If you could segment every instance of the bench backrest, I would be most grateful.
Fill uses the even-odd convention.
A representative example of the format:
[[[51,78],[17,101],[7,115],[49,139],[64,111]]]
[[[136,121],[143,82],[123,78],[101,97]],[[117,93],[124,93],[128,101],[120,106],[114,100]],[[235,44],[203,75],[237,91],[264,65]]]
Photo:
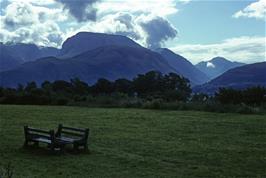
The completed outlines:
[[[76,128],[63,126],[64,125],[60,124],[58,125],[58,129],[56,133],[56,136],[60,136],[65,135],[74,137],[87,140],[88,138],[89,133],[89,129]]]
[[[51,140],[53,142],[55,139],[55,135],[54,130],[50,130],[48,131],[40,129],[32,128],[33,127],[24,126],[25,139],[41,138],[45,138]]]

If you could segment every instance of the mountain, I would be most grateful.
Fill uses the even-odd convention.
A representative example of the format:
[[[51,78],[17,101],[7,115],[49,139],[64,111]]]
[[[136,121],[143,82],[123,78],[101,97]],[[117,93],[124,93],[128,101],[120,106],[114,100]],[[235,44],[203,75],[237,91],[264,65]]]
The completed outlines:
[[[12,51],[5,47],[0,44],[0,72],[5,70],[9,70],[15,68],[21,64],[22,62],[18,57],[13,54],[15,53],[12,53]]]
[[[210,79],[204,73],[199,70],[191,63],[185,58],[177,54],[166,48],[160,48],[155,51],[157,52],[163,56],[169,64],[171,66],[182,75],[190,80],[192,84],[202,84],[208,81]]]
[[[15,53],[17,57],[20,57],[20,61],[21,60],[24,62],[32,61],[39,58],[43,57],[52,56],[56,56],[59,51],[59,49],[50,47],[40,47],[34,44],[30,44],[19,43],[15,44],[1,44],[1,50],[3,46],[4,47],[11,51],[14,55]]]
[[[6,44],[0,43],[0,71],[3,71],[12,69],[17,67],[21,64],[25,62],[27,62],[35,60],[39,58],[50,56],[56,56],[59,51],[60,50],[55,48],[49,47],[39,47],[33,44],[25,44],[21,43],[15,44]]]
[[[62,58],[66,58],[73,57],[84,52],[95,49],[99,47],[114,45],[117,46],[138,47],[142,47],[141,46],[132,40],[124,36],[100,33],[84,32],[80,32],[75,35],[69,38],[63,43],[62,48],[60,51],[59,57]]]
[[[193,90],[196,92],[203,92],[212,93],[216,91],[221,87],[229,87],[239,89],[245,88],[253,86],[258,86],[258,85],[262,86],[266,86],[266,62],[260,62],[262,63],[258,63],[250,64],[239,67],[234,68],[229,70],[218,77],[203,85],[194,87]]]
[[[244,65],[244,63],[232,62],[222,57],[216,57],[209,61],[201,62],[195,65],[199,70],[206,74],[209,78],[213,79],[217,77],[223,73],[230,69]]]
[[[7,87],[16,87],[18,83],[25,84],[31,81],[35,81],[39,84],[46,80],[50,81],[59,80],[69,80],[76,77],[90,84],[94,83],[100,78],[105,78],[110,80],[114,80],[120,78],[126,78],[131,79],[138,74],[145,73],[152,70],[160,71],[163,73],[176,72],[165,60],[161,55],[148,49],[141,47],[113,46],[104,46],[83,53],[74,57],[65,59],[61,59],[54,57],[49,57],[26,63],[15,69],[3,72],[0,73],[0,85]]]

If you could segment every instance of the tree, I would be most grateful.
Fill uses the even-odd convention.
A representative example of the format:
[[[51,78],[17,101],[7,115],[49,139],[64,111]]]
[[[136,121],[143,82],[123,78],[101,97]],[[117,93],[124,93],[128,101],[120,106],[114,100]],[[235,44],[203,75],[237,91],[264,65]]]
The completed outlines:
[[[218,92],[215,93],[215,99],[222,103],[223,104],[238,104],[242,102],[243,95],[242,91],[233,89],[231,88],[219,88]]]
[[[52,88],[54,92],[60,93],[64,94],[63,93],[67,94],[65,93],[72,93],[72,88],[73,88],[72,84],[66,81],[60,80],[56,80],[58,81],[54,81],[52,84]]]
[[[149,73],[143,74],[138,75],[133,81],[134,89],[140,97],[144,97],[144,98],[149,96],[151,97],[155,97],[159,95],[160,95],[163,90],[163,77],[162,73],[155,71],[150,71]]]
[[[37,85],[34,81],[32,82],[27,83],[26,87],[25,88],[25,92],[29,92],[29,94],[32,90],[37,89]]]
[[[166,100],[170,101],[172,100],[187,101],[191,94],[192,90],[191,91],[189,80],[185,78],[174,73],[170,73],[167,75],[165,75],[164,80],[163,86],[165,89],[165,95],[164,95]]]
[[[194,102],[198,102],[202,103],[207,101],[209,98],[210,97],[206,94],[202,93],[196,93],[198,94],[194,94],[192,97],[191,101]]]
[[[114,90],[113,83],[106,79],[102,78],[98,79],[98,80],[95,85],[92,86],[92,92],[95,94],[110,94],[114,92]]]
[[[77,78],[73,78],[75,79],[71,79],[71,82],[73,89],[74,94],[79,95],[87,95],[88,93],[89,88],[88,84],[84,82]]]
[[[258,105],[262,104],[265,100],[266,96],[266,88],[258,86],[257,87],[247,88],[247,89],[243,91],[243,102],[250,105]]]
[[[41,84],[41,88],[46,91],[48,91],[52,90],[52,86],[51,82],[47,81],[45,81]]]
[[[130,95],[132,95],[134,92],[133,88],[133,84],[132,81],[125,79],[117,79],[114,83],[114,91],[120,93],[124,93]]]

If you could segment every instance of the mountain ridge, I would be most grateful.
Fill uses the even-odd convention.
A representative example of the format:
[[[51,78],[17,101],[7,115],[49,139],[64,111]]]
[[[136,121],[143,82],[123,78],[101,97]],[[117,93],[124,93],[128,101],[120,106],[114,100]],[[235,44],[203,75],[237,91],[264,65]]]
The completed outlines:
[[[266,86],[266,62],[258,62],[260,63],[249,64],[242,66],[237,67],[229,70],[216,78],[205,84],[197,86],[193,88],[194,92],[202,92],[213,93],[219,89],[221,87],[229,87],[237,89],[241,89],[253,86]]]
[[[72,58],[64,59],[53,57],[49,57],[30,62],[23,64],[18,68],[0,73],[0,86],[16,87],[18,83],[25,84],[31,81],[35,81],[39,84],[46,80],[50,81],[59,80],[69,80],[77,77],[90,84],[94,83],[100,78],[105,78],[110,80],[114,80],[120,78],[124,78],[131,79],[139,74],[154,70],[164,73],[175,72],[175,70],[171,68],[159,54],[145,48],[140,48],[116,46],[107,46],[103,47],[100,47],[90,51],[83,53]]]
[[[231,61],[223,57],[215,57],[208,61],[204,61],[200,62],[199,63],[195,65],[198,69],[204,73],[211,79],[213,79],[225,72],[229,70],[230,69],[240,66],[244,65],[244,63],[234,62]]]
[[[188,60],[182,56],[175,53],[167,48],[159,48],[155,50],[157,52],[163,56],[166,60],[174,69],[185,77],[189,79],[193,85],[200,84],[207,82],[210,79],[204,73],[199,70]]]
[[[58,57],[62,58],[73,57],[84,52],[95,49],[102,46],[108,46],[113,45],[118,46],[139,47],[143,47],[137,43],[126,36],[109,34],[102,33],[84,32],[80,32],[72,36],[65,40],[63,44],[59,54]]]
[[[13,69],[26,62],[33,61],[39,58],[50,56],[56,56],[59,51],[59,49],[51,47],[40,47],[34,44],[16,43],[18,44],[6,44],[0,43],[0,62],[1,66],[0,67],[0,71],[4,71],[8,70]]]

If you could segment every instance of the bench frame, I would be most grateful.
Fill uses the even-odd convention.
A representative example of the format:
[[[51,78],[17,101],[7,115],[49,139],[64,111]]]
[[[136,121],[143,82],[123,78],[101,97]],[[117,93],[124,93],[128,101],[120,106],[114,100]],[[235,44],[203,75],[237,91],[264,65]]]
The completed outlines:
[[[24,147],[30,146],[29,145],[29,143],[34,143],[35,146],[39,146],[39,142],[43,143],[48,144],[48,148],[49,147],[51,152],[54,152],[59,148],[61,152],[63,150],[64,144],[59,142],[56,140],[54,130],[50,130],[48,131],[40,129],[32,128],[33,127],[24,126],[24,130],[25,138]]]
[[[89,129],[86,129],[76,128],[64,126],[61,124],[59,124],[58,127],[57,131],[55,134],[56,139],[65,144],[72,144],[75,151],[79,151],[79,147],[83,147],[83,148],[86,152],[88,149],[88,143]]]

